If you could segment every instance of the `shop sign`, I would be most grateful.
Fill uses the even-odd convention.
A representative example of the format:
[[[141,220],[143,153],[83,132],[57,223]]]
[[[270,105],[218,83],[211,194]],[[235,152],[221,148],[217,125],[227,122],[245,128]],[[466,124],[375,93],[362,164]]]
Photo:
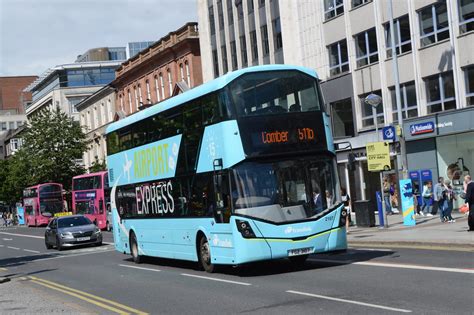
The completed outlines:
[[[412,136],[415,135],[430,133],[434,132],[435,128],[435,124],[431,121],[427,122],[410,125],[410,133]]]
[[[368,171],[381,171],[386,170],[386,171],[391,169],[390,152],[390,146],[388,142],[375,142],[371,143],[368,143],[366,146],[367,155]]]

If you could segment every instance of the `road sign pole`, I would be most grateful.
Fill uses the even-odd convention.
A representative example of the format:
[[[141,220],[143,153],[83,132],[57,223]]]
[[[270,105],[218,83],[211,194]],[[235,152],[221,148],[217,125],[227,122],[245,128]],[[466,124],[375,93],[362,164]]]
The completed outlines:
[[[387,218],[386,207],[383,192],[383,176],[382,172],[384,171],[379,171],[381,195],[382,199],[382,209],[384,221],[384,228],[388,228],[388,223]],[[380,138],[378,130],[378,123],[377,118],[376,107],[373,106],[372,109],[374,120],[376,131],[377,141],[380,141]]]

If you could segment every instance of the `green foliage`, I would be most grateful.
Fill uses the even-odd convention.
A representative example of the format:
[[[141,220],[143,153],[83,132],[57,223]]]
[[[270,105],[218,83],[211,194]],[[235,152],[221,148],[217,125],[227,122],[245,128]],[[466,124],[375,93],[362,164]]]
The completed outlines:
[[[21,199],[23,188],[40,183],[51,182],[61,183],[67,191],[71,188],[72,177],[84,173],[84,168],[77,163],[87,149],[89,144],[80,125],[58,109],[54,111],[43,111],[31,120],[23,133],[23,147],[12,157],[7,161],[2,161],[0,165],[0,200],[12,203]]]
[[[90,169],[89,167],[89,172],[92,173],[103,171],[107,170],[107,167],[105,162],[102,162],[97,159],[97,157],[96,156],[96,160],[92,163]]]

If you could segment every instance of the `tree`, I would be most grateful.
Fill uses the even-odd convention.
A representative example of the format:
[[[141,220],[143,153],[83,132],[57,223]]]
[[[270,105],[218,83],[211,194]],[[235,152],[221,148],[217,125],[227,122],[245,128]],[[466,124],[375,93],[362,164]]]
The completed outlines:
[[[89,170],[90,173],[93,173],[107,170],[107,167],[105,162],[106,161],[102,162],[96,157],[95,161],[92,163],[88,170]]]
[[[71,185],[72,177],[84,173],[84,168],[77,161],[82,158],[82,154],[87,150],[89,144],[83,131],[78,122],[69,117],[57,107],[54,111],[47,110],[40,113],[31,119],[24,133],[24,144],[20,151],[23,151],[21,157],[26,158],[30,167],[28,171],[31,175],[30,184],[34,184],[46,182],[54,182],[61,183],[66,190],[70,189]]]
[[[14,154],[10,159],[3,162],[4,172],[0,171],[4,176],[0,175],[3,180],[0,184],[0,199],[11,205],[20,200],[22,196],[22,192],[24,188],[33,185],[35,183],[32,177],[31,168],[31,164],[27,154],[23,148]]]

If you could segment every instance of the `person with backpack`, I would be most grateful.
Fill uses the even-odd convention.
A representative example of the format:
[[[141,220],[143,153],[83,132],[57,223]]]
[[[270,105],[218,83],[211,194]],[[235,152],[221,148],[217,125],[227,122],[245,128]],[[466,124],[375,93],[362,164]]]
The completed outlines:
[[[455,196],[453,189],[451,185],[451,181],[446,179],[445,184],[446,189],[445,196],[445,204],[444,211],[445,209],[444,216],[444,222],[454,223],[455,221],[452,216],[451,214],[453,209]]]

